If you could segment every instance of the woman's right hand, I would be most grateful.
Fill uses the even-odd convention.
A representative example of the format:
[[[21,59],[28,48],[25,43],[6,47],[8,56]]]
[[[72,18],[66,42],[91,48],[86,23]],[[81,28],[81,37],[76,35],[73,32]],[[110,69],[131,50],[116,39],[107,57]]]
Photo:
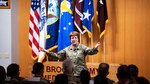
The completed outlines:
[[[39,51],[47,52],[47,50],[41,47],[39,47]]]

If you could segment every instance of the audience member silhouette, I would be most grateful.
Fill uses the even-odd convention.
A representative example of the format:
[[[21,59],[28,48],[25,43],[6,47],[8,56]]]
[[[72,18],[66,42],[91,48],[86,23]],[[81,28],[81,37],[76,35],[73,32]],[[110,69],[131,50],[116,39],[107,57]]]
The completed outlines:
[[[59,74],[55,76],[55,79],[54,84],[68,84],[68,76],[65,74]]]
[[[19,76],[20,74],[20,70],[18,69],[20,69],[18,64],[14,63],[10,64],[7,68],[7,77],[11,77],[11,79],[17,79],[19,82],[25,78]]]
[[[115,84],[126,84],[128,82],[129,78],[129,73],[127,69],[127,65],[121,65],[118,67],[117,74],[116,74],[119,81]]]
[[[4,67],[2,66],[0,66],[0,84],[4,84],[4,83],[6,76],[6,72]]]
[[[63,62],[62,66],[63,68],[63,73],[67,75],[68,77],[68,84],[76,84],[75,79],[74,81],[73,70],[73,66],[74,66],[72,61],[70,60],[72,59],[65,59]],[[79,81],[80,80],[76,81],[79,82]]]
[[[133,64],[129,64],[131,65],[128,65],[128,70],[130,78],[131,77],[137,78],[138,77],[138,73],[139,71],[137,66]]]
[[[45,79],[43,76],[44,70],[44,65],[42,63],[38,62],[34,64],[33,67],[32,73],[34,74],[34,77],[39,77],[41,81],[44,81],[48,84],[50,84],[50,81]]]
[[[106,63],[100,63],[97,71],[98,71],[98,75],[94,78],[94,84],[113,84],[114,82],[115,81],[108,79],[110,78],[107,78],[108,73],[109,75],[109,65]]]
[[[32,70],[32,74],[33,72],[34,77],[41,77],[42,78],[43,77],[44,69],[44,65],[41,63],[38,62],[34,64]]]
[[[90,80],[90,72],[87,70],[82,70],[80,73],[80,80],[81,84],[89,84]]]
[[[137,80],[138,84],[150,84],[149,80],[148,80],[144,77],[138,77]]]
[[[133,64],[129,64],[131,65],[128,65],[127,70],[128,68],[129,76],[129,84],[136,84],[137,83],[138,73],[139,71],[137,66]]]

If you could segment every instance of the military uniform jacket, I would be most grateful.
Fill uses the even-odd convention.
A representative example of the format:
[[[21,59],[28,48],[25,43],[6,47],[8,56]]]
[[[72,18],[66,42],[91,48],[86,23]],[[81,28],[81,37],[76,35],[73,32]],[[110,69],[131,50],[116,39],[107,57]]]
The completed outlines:
[[[56,53],[51,52],[47,52],[48,55],[51,56],[52,56],[59,59],[63,59],[66,58],[64,59],[68,58],[71,59],[74,64],[74,76],[79,76],[81,71],[84,69],[87,70],[87,68],[85,58],[87,55],[92,55],[97,53],[99,51],[95,48],[90,48],[84,45],[80,44],[75,48],[71,45],[60,51],[56,54]]]

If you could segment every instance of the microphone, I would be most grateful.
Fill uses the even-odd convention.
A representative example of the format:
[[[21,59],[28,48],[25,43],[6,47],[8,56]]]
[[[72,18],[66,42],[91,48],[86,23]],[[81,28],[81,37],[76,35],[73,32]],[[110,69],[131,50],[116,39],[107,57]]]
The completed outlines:
[[[75,51],[80,50],[77,48],[75,49],[73,50]]]
[[[74,49],[75,52],[77,49]]]

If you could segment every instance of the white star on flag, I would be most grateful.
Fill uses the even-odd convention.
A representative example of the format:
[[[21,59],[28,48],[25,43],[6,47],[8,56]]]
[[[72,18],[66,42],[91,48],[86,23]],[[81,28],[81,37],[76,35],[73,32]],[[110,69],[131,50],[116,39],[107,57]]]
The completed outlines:
[[[71,25],[71,22],[69,22],[68,25]]]
[[[101,3],[99,4],[103,4],[103,1],[102,0],[98,1]]]
[[[66,30],[66,27],[62,28],[65,30]]]
[[[79,3],[83,2],[83,0],[80,0]]]
[[[86,13],[84,11],[83,15],[84,13],[84,19],[88,18],[86,19],[89,20],[89,16],[91,16],[91,13],[90,15],[88,9]]]

